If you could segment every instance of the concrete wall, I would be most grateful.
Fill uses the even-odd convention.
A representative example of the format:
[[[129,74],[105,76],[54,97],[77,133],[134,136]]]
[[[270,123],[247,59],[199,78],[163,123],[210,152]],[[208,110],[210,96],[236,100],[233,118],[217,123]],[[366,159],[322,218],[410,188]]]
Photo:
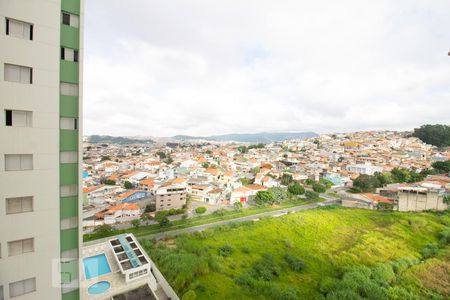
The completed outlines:
[[[408,191],[400,191],[398,195],[398,211],[412,211],[435,210],[444,210],[448,208],[448,205],[443,202],[443,198],[438,192],[430,191],[426,192]]]

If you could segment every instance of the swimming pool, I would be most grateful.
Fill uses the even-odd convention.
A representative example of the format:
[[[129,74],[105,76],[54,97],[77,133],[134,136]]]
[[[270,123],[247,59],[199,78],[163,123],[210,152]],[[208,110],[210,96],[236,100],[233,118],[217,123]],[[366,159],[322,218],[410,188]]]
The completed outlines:
[[[84,258],[83,260],[85,276],[87,280],[102,275],[106,274],[111,272],[111,269],[109,265],[105,254],[101,254],[95,256]]]
[[[91,285],[88,289],[88,293],[92,295],[102,294],[103,293],[108,290],[111,286],[111,284],[107,281],[101,281]]]

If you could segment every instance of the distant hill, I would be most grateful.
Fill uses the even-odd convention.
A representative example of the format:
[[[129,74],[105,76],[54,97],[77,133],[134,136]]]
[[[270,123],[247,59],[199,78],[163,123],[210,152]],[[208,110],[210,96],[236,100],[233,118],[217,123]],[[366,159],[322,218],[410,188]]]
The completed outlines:
[[[87,138],[88,142],[93,143],[103,143],[124,144],[150,144],[154,143],[154,141],[150,139],[140,139],[124,137],[117,137],[105,135],[92,135]]]
[[[304,139],[316,137],[319,135],[313,132],[279,132],[275,133],[261,132],[263,133],[247,134],[231,134],[208,136],[203,137],[197,136],[178,135],[171,138],[181,141],[192,140],[198,140],[221,141],[231,141],[247,143],[266,143],[277,142],[292,139]]]
[[[428,125],[423,125],[419,128],[415,128],[414,131],[413,136],[418,138],[424,142],[435,146],[444,148],[450,146],[450,126],[442,124],[431,125],[427,124]]]

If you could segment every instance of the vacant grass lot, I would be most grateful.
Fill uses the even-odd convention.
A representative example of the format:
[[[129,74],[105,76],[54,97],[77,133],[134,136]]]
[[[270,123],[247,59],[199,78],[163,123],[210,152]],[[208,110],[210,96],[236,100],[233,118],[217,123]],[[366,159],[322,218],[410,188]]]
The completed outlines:
[[[331,207],[300,212],[277,218],[267,218],[257,222],[234,223],[198,233],[181,235],[174,239],[158,242],[143,239],[142,243],[167,279],[183,299],[373,299],[445,299],[450,296],[450,255],[448,240],[444,241],[439,234],[448,229],[450,222],[450,213],[393,213]],[[421,254],[425,246],[433,245],[426,260]],[[366,286],[379,290],[371,292]],[[366,279],[374,282],[363,283]],[[355,271],[354,266],[362,267]]]
[[[309,200],[301,198],[301,199],[285,201],[279,204],[268,206],[253,206],[239,210],[223,211],[205,215],[189,218],[185,220],[181,219],[170,222],[169,226],[162,227],[158,224],[142,225],[137,228],[132,228],[120,230],[114,230],[105,235],[106,234],[92,233],[83,235],[83,241],[86,242],[93,241],[98,239],[125,233],[133,233],[136,237],[140,237],[153,234],[179,229],[217,222],[227,220],[248,216],[256,214],[278,210],[312,203],[325,201],[325,199],[320,198],[317,200]]]

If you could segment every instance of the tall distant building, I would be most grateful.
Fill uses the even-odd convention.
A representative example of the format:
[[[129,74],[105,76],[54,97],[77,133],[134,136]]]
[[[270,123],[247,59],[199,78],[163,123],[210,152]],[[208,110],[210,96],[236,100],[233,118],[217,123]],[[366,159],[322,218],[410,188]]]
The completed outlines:
[[[79,257],[82,234],[79,227],[81,213],[80,166],[81,158],[81,135],[82,35],[82,0],[0,0],[0,299],[67,300],[79,299]]]

